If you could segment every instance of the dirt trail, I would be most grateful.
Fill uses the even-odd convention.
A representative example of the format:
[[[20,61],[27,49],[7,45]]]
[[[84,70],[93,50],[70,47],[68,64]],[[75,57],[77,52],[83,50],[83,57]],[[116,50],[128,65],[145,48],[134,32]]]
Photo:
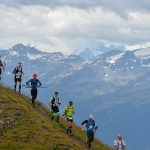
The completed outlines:
[[[51,117],[44,112],[46,111],[44,111],[39,107],[36,105],[35,108],[32,109],[34,109],[40,114],[49,119],[50,121],[51,119]],[[80,145],[81,146],[85,148],[86,149],[88,149],[85,145],[78,140],[73,136],[71,137],[68,135],[68,138],[71,138],[75,141],[77,141]],[[32,103],[31,99],[28,98],[28,100],[26,96],[22,95],[20,95],[21,97],[27,99],[27,101],[32,107]],[[65,131],[63,127],[62,129],[62,127],[59,123],[58,125],[61,129],[62,130],[65,132],[66,132],[66,129]]]

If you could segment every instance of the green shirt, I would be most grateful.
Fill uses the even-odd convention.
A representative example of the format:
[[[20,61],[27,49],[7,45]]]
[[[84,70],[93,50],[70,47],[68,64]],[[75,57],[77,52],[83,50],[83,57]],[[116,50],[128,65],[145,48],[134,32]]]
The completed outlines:
[[[66,118],[72,117],[73,111],[74,113],[74,108],[72,107],[66,106],[64,110],[65,113],[66,111]]]

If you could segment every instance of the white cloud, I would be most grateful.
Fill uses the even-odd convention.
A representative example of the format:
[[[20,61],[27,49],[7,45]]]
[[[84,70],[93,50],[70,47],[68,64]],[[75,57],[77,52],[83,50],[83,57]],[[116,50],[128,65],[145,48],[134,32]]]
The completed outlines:
[[[16,44],[22,43],[26,46],[29,42],[33,46],[40,50],[50,52],[59,51],[65,54],[71,54],[76,48],[83,49],[86,47],[90,46],[91,42],[96,39],[103,41],[107,41],[109,43],[126,45],[126,49],[135,49],[136,47],[140,47],[150,45],[150,26],[149,28],[150,20],[150,12],[138,12],[128,11],[127,13],[129,17],[128,19],[124,19],[111,10],[99,7],[84,9],[79,9],[81,8],[67,6],[51,8],[49,7],[37,5],[32,5],[20,6],[20,9],[0,5],[0,47],[6,49],[11,47]],[[92,1],[88,1],[89,4]]]

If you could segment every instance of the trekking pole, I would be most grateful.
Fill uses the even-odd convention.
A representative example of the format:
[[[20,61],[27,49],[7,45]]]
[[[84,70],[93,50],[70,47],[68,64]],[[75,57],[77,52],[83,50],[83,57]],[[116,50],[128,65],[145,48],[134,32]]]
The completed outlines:
[[[4,71],[3,69],[2,79],[4,75],[4,73],[5,69]],[[4,70],[6,65],[4,62]]]
[[[23,89],[29,88],[33,88],[29,86],[30,87],[24,87]],[[48,88],[46,87],[37,87],[40,88]]]

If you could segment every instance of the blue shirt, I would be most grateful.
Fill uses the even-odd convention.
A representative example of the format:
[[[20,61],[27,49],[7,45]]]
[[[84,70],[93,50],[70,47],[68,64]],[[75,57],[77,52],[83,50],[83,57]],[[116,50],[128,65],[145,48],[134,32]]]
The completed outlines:
[[[29,84],[31,81],[32,80],[32,90],[37,90],[36,86],[40,87],[42,85],[40,81],[38,79],[31,79],[26,83],[29,87],[30,85]],[[39,82],[39,86],[38,84]]]

